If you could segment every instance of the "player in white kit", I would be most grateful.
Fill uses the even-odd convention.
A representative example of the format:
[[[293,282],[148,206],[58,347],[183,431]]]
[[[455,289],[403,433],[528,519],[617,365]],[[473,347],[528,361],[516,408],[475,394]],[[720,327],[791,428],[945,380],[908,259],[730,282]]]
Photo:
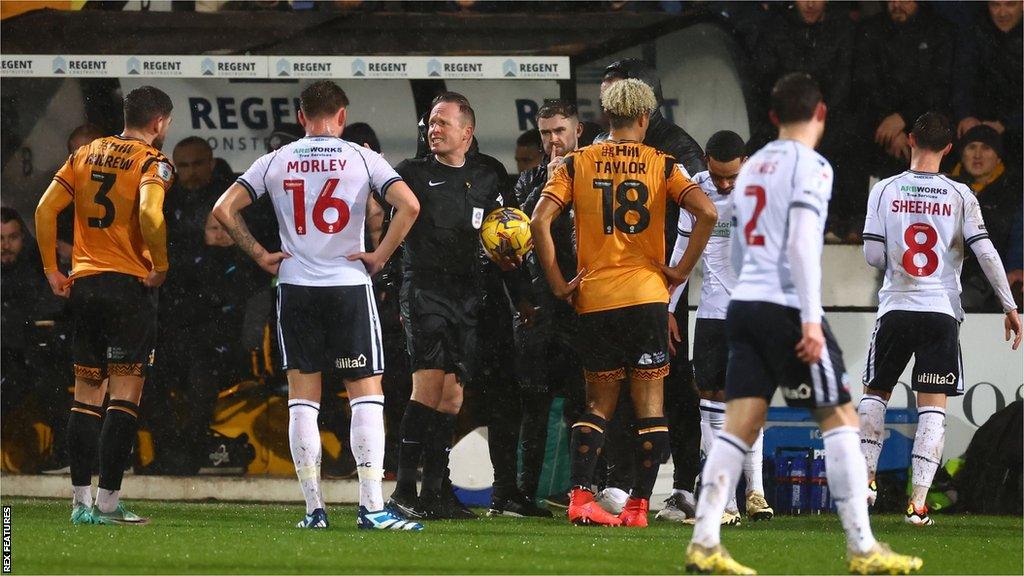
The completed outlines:
[[[868,519],[866,469],[860,450],[857,416],[850,402],[841,352],[824,320],[820,297],[822,239],[833,180],[832,167],[814,149],[824,134],[826,107],[816,82],[804,73],[787,74],[775,84],[771,96],[771,119],[779,128],[779,137],[752,156],[741,170],[732,195],[734,212],[733,259],[740,272],[726,316],[729,356],[726,380],[726,419],[724,429],[718,434],[705,463],[693,537],[686,551],[686,570],[706,573],[751,574],[756,572],[732,559],[720,543],[720,519],[729,498],[735,491],[743,461],[764,424],[769,401],[778,387],[789,405],[809,408],[821,427],[825,447],[827,479],[847,537],[848,567],[852,573],[907,573],[921,568],[921,559],[897,554],[874,539]]]
[[[746,160],[745,143],[740,135],[724,129],[712,135],[705,148],[705,159],[709,169],[698,173],[692,178],[714,203],[718,213],[718,220],[702,257],[703,279],[696,317],[692,358],[694,377],[700,397],[701,455],[705,460],[714,438],[725,422],[725,387],[728,352],[726,333],[726,312],[737,277],[730,260],[731,234],[733,217],[732,194],[739,171]],[[762,429],[744,460],[743,469],[746,482],[746,512],[754,520],[769,519],[775,514],[764,497],[762,472],[763,464],[763,433]],[[681,208],[677,225],[678,234],[671,261],[673,266],[686,250],[695,218]],[[730,498],[721,521],[723,525],[739,525],[741,518],[735,498]],[[655,518],[687,522],[684,514],[667,505]],[[674,291],[669,306],[673,313],[683,291],[681,287]],[[677,335],[679,328],[674,323],[674,316],[670,314],[670,334]]]
[[[926,113],[916,120],[910,135],[911,169],[876,184],[870,193],[863,236],[865,257],[870,265],[886,272],[879,296],[878,315],[863,376],[864,394],[859,405],[862,450],[867,462],[869,482],[869,502],[873,504],[877,491],[874,480],[883,443],[885,411],[894,386],[913,355],[912,389],[916,392],[919,418],[912,453],[912,494],[906,511],[905,522],[920,526],[933,524],[925,500],[943,453],[947,398],[964,394],[963,367],[959,344],[959,327],[965,316],[960,301],[960,276],[966,248],[972,249],[1001,303],[1005,316],[1005,337],[1008,342],[1012,331],[1015,335],[1012,347],[1016,351],[1021,341],[1021,325],[999,255],[989,239],[978,201],[970,188],[938,173],[941,160],[952,148],[949,121],[938,113]]]
[[[414,222],[420,208],[414,194],[380,154],[340,138],[345,124],[348,100],[343,90],[331,81],[316,81],[301,92],[299,119],[306,136],[258,159],[219,199],[213,213],[242,249],[267,271],[278,276],[277,314],[279,343],[289,385],[289,438],[293,460],[306,504],[306,514],[298,528],[328,528],[328,522],[320,487],[321,440],[317,422],[323,371],[340,376],[346,387],[352,412],[350,442],[359,475],[360,497],[357,527],[369,529],[421,530],[422,526],[385,509],[382,493],[384,446],[383,396],[381,381],[384,360],[380,324],[369,278],[384,266]],[[270,196],[278,220],[283,252],[269,253],[251,236],[239,212],[265,194]],[[375,251],[367,252],[364,243],[364,222],[370,193],[396,210],[390,226]]]

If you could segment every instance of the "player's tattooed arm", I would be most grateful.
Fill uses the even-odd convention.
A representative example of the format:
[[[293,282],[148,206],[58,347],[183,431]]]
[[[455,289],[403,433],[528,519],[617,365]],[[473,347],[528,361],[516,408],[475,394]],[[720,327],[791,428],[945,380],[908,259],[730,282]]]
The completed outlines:
[[[225,228],[237,245],[266,271],[271,274],[276,276],[282,261],[291,256],[283,252],[268,252],[251,234],[241,215],[241,210],[252,203],[250,193],[241,185],[235,182],[218,200],[213,209],[214,216]]]

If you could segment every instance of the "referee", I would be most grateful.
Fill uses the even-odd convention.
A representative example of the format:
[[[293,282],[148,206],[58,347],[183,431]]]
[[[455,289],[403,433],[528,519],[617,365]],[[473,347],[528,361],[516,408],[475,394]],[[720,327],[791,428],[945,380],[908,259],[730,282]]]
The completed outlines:
[[[484,155],[470,154],[476,117],[466,97],[450,91],[436,97],[428,120],[427,139],[430,155],[404,161],[395,168],[420,201],[421,214],[405,239],[403,259],[403,283],[399,297],[412,372],[412,393],[400,426],[401,441],[397,486],[390,504],[411,518],[475,518],[475,514],[462,506],[445,484],[451,438],[463,398],[462,384],[472,379],[476,365],[476,329],[481,306],[481,275],[479,229],[485,216],[502,205],[501,191],[506,185],[504,177]],[[417,466],[424,455],[423,482],[419,497],[416,490]]]

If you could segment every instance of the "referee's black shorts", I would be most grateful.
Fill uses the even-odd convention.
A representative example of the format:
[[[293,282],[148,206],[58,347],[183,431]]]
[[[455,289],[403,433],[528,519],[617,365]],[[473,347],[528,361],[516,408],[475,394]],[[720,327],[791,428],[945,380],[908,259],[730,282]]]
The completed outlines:
[[[776,389],[781,387],[784,400],[792,407],[815,408],[841,405],[850,402],[847,376],[841,351],[827,323],[823,319],[822,326],[826,342],[819,362],[814,365],[805,364],[796,355],[795,347],[802,338],[802,326],[799,310],[770,302],[733,300],[728,307],[726,329],[729,345],[729,355],[726,379],[726,400],[748,397],[760,397],[770,401]]]
[[[472,280],[465,280],[461,282],[442,282],[405,277],[400,294],[401,312],[406,334],[407,345],[412,371],[435,369],[456,374],[462,383],[469,382],[476,370],[477,327],[480,304],[479,295]]]

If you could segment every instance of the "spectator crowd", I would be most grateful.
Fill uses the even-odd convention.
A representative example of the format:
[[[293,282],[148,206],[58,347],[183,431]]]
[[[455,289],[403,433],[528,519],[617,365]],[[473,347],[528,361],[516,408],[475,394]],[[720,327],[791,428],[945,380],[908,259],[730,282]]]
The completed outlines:
[[[978,197],[991,240],[999,252],[1019,305],[1022,285],[1022,109],[1022,7],[1022,2],[952,3],[899,0],[871,3],[806,0],[793,3],[751,2],[585,2],[558,9],[657,10],[673,13],[695,5],[732,30],[747,56],[741,66],[750,119],[749,151],[757,150],[775,135],[766,106],[774,80],[790,72],[807,72],[820,82],[828,108],[828,129],[819,149],[835,168],[836,178],[827,241],[859,243],[870,182],[909,168],[908,133],[916,117],[927,111],[939,111],[954,121],[956,145],[944,168],[948,177],[967,184]],[[203,465],[218,392],[243,379],[256,378],[279,390],[284,378],[253,359],[275,354],[276,339],[264,337],[275,324],[273,280],[240,251],[211,214],[214,202],[233,182],[237,170],[216,157],[204,138],[192,135],[174,144],[171,156],[178,176],[164,206],[172,273],[160,293],[159,334],[154,367],[146,384],[143,421],[154,437],[155,460],[146,472],[194,475]],[[62,432],[70,403],[71,371],[67,301],[53,296],[43,275],[39,255],[23,216],[5,206],[0,214],[2,305],[3,414],[34,401],[53,430],[53,454],[33,469],[60,469],[66,465]],[[398,307],[399,272],[391,267],[374,279],[384,329],[387,371],[384,378],[389,423],[387,469],[395,471],[397,429],[411,385]],[[175,9],[389,10],[396,5],[377,2],[196,2]],[[977,262],[969,255],[963,274],[963,302],[968,311],[999,311],[999,304]],[[539,132],[534,128],[515,138],[516,172],[527,174],[550,161]],[[271,251],[279,249],[276,219],[266,197],[246,210],[254,235]],[[60,263],[67,274],[74,237],[70,218],[63,217],[58,232]],[[449,11],[506,11],[515,9],[500,2],[440,2]],[[373,129],[364,124],[347,126],[344,138],[380,151]],[[268,151],[301,137],[301,127],[281,124],[268,139]],[[71,131],[67,142],[69,152],[105,133],[86,124]],[[500,406],[516,405],[532,395],[514,393],[503,383]],[[380,212],[369,217],[368,240],[378,237],[387,215]],[[599,128],[586,126],[579,145],[588,144]],[[489,423],[496,417],[482,410],[470,420]],[[401,2],[401,10],[421,10],[425,2]],[[502,302],[506,317],[513,318],[515,306]]]

